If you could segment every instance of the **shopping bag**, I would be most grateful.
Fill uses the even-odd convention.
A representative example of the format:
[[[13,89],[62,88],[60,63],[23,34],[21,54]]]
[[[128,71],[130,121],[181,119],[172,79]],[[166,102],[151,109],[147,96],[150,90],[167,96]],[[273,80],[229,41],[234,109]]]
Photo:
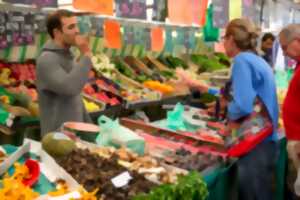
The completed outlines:
[[[131,150],[139,154],[139,155],[143,155],[144,153],[145,143],[144,139],[129,129],[120,125],[118,120],[113,120],[105,116],[100,116],[98,119],[98,123],[100,127],[100,133],[96,139],[96,143],[100,146],[112,146],[118,148],[122,147],[126,147]]]
[[[229,156],[234,157],[239,157],[251,151],[256,145],[260,143],[266,138],[273,133],[273,127],[272,122],[269,116],[266,108],[259,98],[257,98],[254,107],[254,111],[250,115],[236,121],[228,121],[228,136],[225,142],[228,148],[227,152]]]
[[[178,103],[177,103],[175,107],[172,111],[168,111],[167,114],[167,124],[168,128],[169,128],[175,131],[180,130],[186,130],[186,128],[184,124],[184,120],[183,116],[184,110],[184,106],[182,104]]]

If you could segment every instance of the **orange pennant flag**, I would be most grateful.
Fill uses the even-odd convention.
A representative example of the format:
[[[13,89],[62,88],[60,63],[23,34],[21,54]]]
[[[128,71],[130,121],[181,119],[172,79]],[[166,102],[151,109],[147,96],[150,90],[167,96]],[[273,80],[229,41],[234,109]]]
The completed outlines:
[[[154,51],[162,51],[162,50],[164,47],[164,34],[163,36],[164,32],[163,29],[159,27],[156,27],[151,29],[151,49]]]
[[[112,16],[113,14],[113,0],[73,0],[73,7],[76,9],[85,11],[89,12],[93,12],[105,15],[109,15]]]
[[[120,49],[122,45],[121,38],[120,25],[117,21],[111,20],[106,20],[104,23],[104,31],[105,45],[107,48],[111,48]]]
[[[182,24],[191,25],[193,21],[192,3],[193,0],[168,0],[168,17],[170,21],[170,22]]]
[[[204,26],[206,22],[206,12],[208,5],[208,0],[201,0],[201,7],[200,11],[201,15],[200,20],[200,25]]]

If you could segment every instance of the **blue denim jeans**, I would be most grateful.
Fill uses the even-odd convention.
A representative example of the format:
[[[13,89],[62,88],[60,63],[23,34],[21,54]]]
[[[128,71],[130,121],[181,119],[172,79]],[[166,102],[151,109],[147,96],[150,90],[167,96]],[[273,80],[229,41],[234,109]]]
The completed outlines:
[[[275,199],[274,195],[274,191],[272,190],[272,186],[274,178],[275,172],[276,163],[278,159],[279,153],[279,146],[277,142],[271,141],[264,141],[256,146],[253,150],[244,156],[240,158],[237,163],[238,165],[238,200],[271,200]]]

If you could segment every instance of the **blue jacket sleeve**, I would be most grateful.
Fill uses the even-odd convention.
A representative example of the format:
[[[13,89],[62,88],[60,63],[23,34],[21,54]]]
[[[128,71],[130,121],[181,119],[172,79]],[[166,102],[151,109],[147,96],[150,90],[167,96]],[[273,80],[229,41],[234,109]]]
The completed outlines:
[[[244,57],[236,57],[234,61],[232,72],[232,80],[233,100],[229,103],[228,110],[228,115],[229,119],[234,120],[236,120],[249,114],[252,113],[253,109],[253,105],[256,95],[256,91],[254,90],[252,76],[251,69],[249,65],[243,58]]]

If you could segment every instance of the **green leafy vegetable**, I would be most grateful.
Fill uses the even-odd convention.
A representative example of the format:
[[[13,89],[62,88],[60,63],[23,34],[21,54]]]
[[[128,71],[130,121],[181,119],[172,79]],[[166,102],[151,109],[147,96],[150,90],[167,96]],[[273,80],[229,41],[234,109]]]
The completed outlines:
[[[204,200],[207,198],[208,194],[208,190],[206,185],[201,176],[198,172],[191,172],[186,176],[180,176],[178,179],[178,183],[173,185],[169,184],[165,184],[155,188],[148,194],[141,194],[133,198],[133,200]]]

